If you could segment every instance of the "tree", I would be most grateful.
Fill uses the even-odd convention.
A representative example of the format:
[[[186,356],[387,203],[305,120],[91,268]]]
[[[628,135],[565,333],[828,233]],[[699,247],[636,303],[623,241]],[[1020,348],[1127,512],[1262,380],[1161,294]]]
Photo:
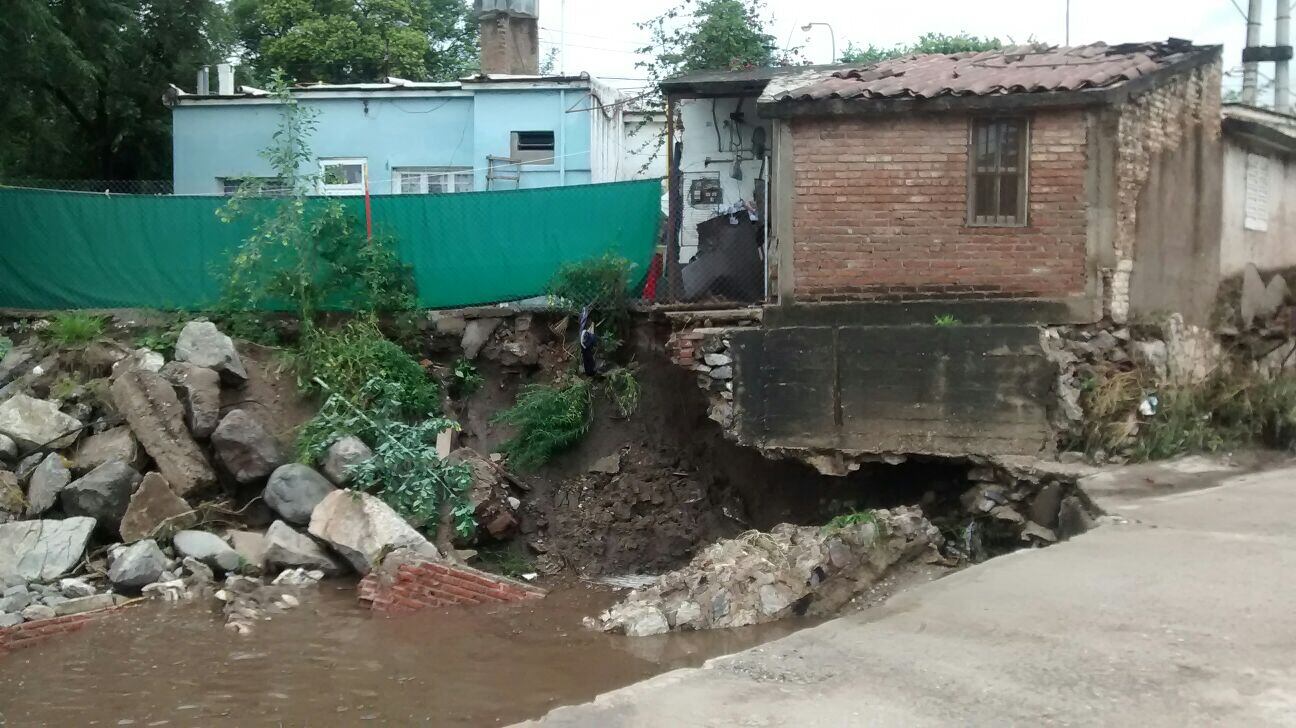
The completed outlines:
[[[271,70],[282,69],[288,79],[299,82],[318,81],[336,83],[377,81],[390,75],[418,80],[453,80],[476,68],[478,57],[477,29],[469,5],[462,0],[232,0],[231,11],[237,35],[243,49],[243,59],[253,80],[269,78]]]
[[[999,38],[982,38],[962,32],[955,35],[932,33],[923,34],[915,43],[908,45],[902,44],[887,48],[870,45],[862,47],[850,43],[841,57],[841,62],[865,65],[900,57],[928,54],[950,54],[974,51],[996,50],[1003,46]]]
[[[170,112],[161,101],[168,84],[189,80],[200,66],[220,61],[227,49],[223,33],[223,7],[214,0],[13,0],[0,20],[0,52],[6,60],[0,67],[0,134],[0,174],[13,177],[129,179],[170,177]]]
[[[652,42],[638,52],[653,55],[653,60],[637,64],[646,69],[653,84],[679,74],[702,69],[723,69],[734,70],[746,67],[765,67],[775,65],[788,65],[791,59],[777,50],[776,38],[770,34],[762,17],[765,10],[764,0],[683,0],[660,17],[637,25],[651,33]]]

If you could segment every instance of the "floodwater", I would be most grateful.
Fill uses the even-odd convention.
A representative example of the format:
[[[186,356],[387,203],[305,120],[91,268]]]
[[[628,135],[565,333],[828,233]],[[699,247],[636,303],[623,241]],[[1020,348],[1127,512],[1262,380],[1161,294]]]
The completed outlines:
[[[614,600],[612,592],[578,583],[554,587],[546,599],[519,605],[445,608],[394,617],[376,616],[357,608],[353,589],[324,583],[318,594],[306,592],[299,608],[260,623],[251,635],[240,637],[224,629],[221,617],[207,604],[145,604],[94,623],[81,631],[0,657],[0,726],[171,726],[504,725],[542,715],[557,706],[587,701],[599,694],[675,668],[699,665],[705,660],[788,634],[805,624],[789,622],[753,628],[635,638],[595,633],[580,626],[581,617],[595,614]]]

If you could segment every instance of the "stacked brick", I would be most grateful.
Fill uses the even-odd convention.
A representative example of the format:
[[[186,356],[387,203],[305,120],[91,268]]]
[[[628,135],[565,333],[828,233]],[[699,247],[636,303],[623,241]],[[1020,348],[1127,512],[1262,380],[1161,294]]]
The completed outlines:
[[[367,575],[359,584],[359,600],[361,605],[381,613],[407,613],[430,607],[515,602],[541,598],[545,595],[544,591],[526,584],[472,569],[415,558],[404,558]]]
[[[1028,226],[1022,227],[967,226],[969,116],[955,114],[899,117],[892,119],[820,118],[796,120],[791,125],[794,154],[794,275],[796,300],[899,300],[928,298],[1061,297],[1084,294],[1087,226],[1085,183],[1087,150],[1086,121],[1082,111],[1034,113],[1031,122]]]
[[[11,627],[0,629],[0,655],[13,650],[29,647],[56,636],[77,631],[94,621],[123,609],[125,604],[104,609],[41,620],[25,622]]]
[[[701,346],[706,334],[698,330],[685,330],[672,333],[667,343],[667,352],[673,364],[691,369],[702,359],[703,354]]]

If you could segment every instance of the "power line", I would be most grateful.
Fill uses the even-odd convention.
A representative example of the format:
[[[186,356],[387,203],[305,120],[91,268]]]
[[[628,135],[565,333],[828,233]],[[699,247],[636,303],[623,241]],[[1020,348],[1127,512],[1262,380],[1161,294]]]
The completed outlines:
[[[541,43],[546,43],[550,45],[557,46],[575,47],[579,48],[621,53],[635,55],[644,55],[636,50],[629,50],[595,46],[584,45],[567,42],[565,43],[560,41],[541,39]]]
[[[1231,3],[1241,16],[1245,20],[1249,22],[1249,17],[1246,11],[1243,10],[1236,0],[1230,0]]]

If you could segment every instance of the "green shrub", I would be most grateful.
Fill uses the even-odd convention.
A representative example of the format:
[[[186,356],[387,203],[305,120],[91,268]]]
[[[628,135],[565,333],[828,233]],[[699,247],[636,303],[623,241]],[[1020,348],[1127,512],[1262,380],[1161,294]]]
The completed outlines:
[[[549,385],[528,385],[522,389],[514,406],[497,414],[493,421],[517,426],[519,433],[500,448],[509,458],[510,464],[521,470],[533,470],[581,440],[590,428],[592,417],[592,386],[587,380],[573,377],[566,381]]]
[[[465,358],[461,358],[455,362],[450,383],[450,392],[453,397],[460,399],[470,396],[479,390],[483,385],[485,381],[473,363]]]
[[[0,336],[0,359],[7,355],[13,348],[13,342],[8,336]]]
[[[640,401],[641,393],[641,386],[631,369],[623,368],[618,368],[611,371],[606,375],[605,382],[608,397],[613,403],[622,417],[629,418],[636,411]]]
[[[99,338],[103,335],[105,328],[105,321],[100,317],[78,312],[63,312],[54,316],[45,332],[46,338],[53,343],[63,348],[77,348],[85,346]]]
[[[958,318],[951,314],[942,314],[934,317],[933,324],[938,327],[953,327],[961,325],[961,322]]]
[[[886,524],[879,520],[874,510],[869,510],[838,515],[821,528],[824,533],[829,533],[864,524],[872,524],[876,526],[880,535],[886,535]]]
[[[1254,373],[1224,373],[1220,372],[1198,385],[1169,390],[1160,395],[1158,413],[1141,421],[1132,455],[1135,460],[1163,459],[1190,452],[1215,452],[1247,446],[1289,449],[1296,445],[1296,376],[1286,374],[1267,382]]]
[[[609,253],[600,257],[574,263],[566,263],[561,266],[549,283],[547,292],[554,305],[577,311],[586,306],[612,319],[623,318],[628,309],[630,297],[630,275],[635,266],[629,260]]]
[[[180,333],[187,321],[184,317],[175,316],[171,323],[165,326],[152,327],[136,335],[134,343],[137,348],[146,348],[162,354],[169,359],[174,358],[174,350]]]
[[[307,392],[320,389],[314,381],[317,377],[335,392],[364,408],[373,404],[364,393],[365,384],[375,378],[401,388],[401,413],[407,417],[421,417],[440,412],[440,396],[437,384],[402,348],[383,337],[373,319],[358,319],[336,330],[308,330],[296,360],[301,385]]]
[[[475,528],[472,505],[464,497],[471,481],[471,473],[466,464],[449,464],[437,455],[436,440],[439,433],[457,426],[446,418],[430,417],[409,425],[403,418],[411,395],[401,383],[374,377],[362,386],[355,401],[333,390],[318,414],[302,428],[298,440],[298,453],[306,463],[315,463],[335,440],[348,435],[359,437],[374,451],[374,457],[352,468],[353,486],[376,495],[416,526],[435,533],[440,524],[440,513],[444,504],[450,503],[453,521],[458,535],[470,536]]]

